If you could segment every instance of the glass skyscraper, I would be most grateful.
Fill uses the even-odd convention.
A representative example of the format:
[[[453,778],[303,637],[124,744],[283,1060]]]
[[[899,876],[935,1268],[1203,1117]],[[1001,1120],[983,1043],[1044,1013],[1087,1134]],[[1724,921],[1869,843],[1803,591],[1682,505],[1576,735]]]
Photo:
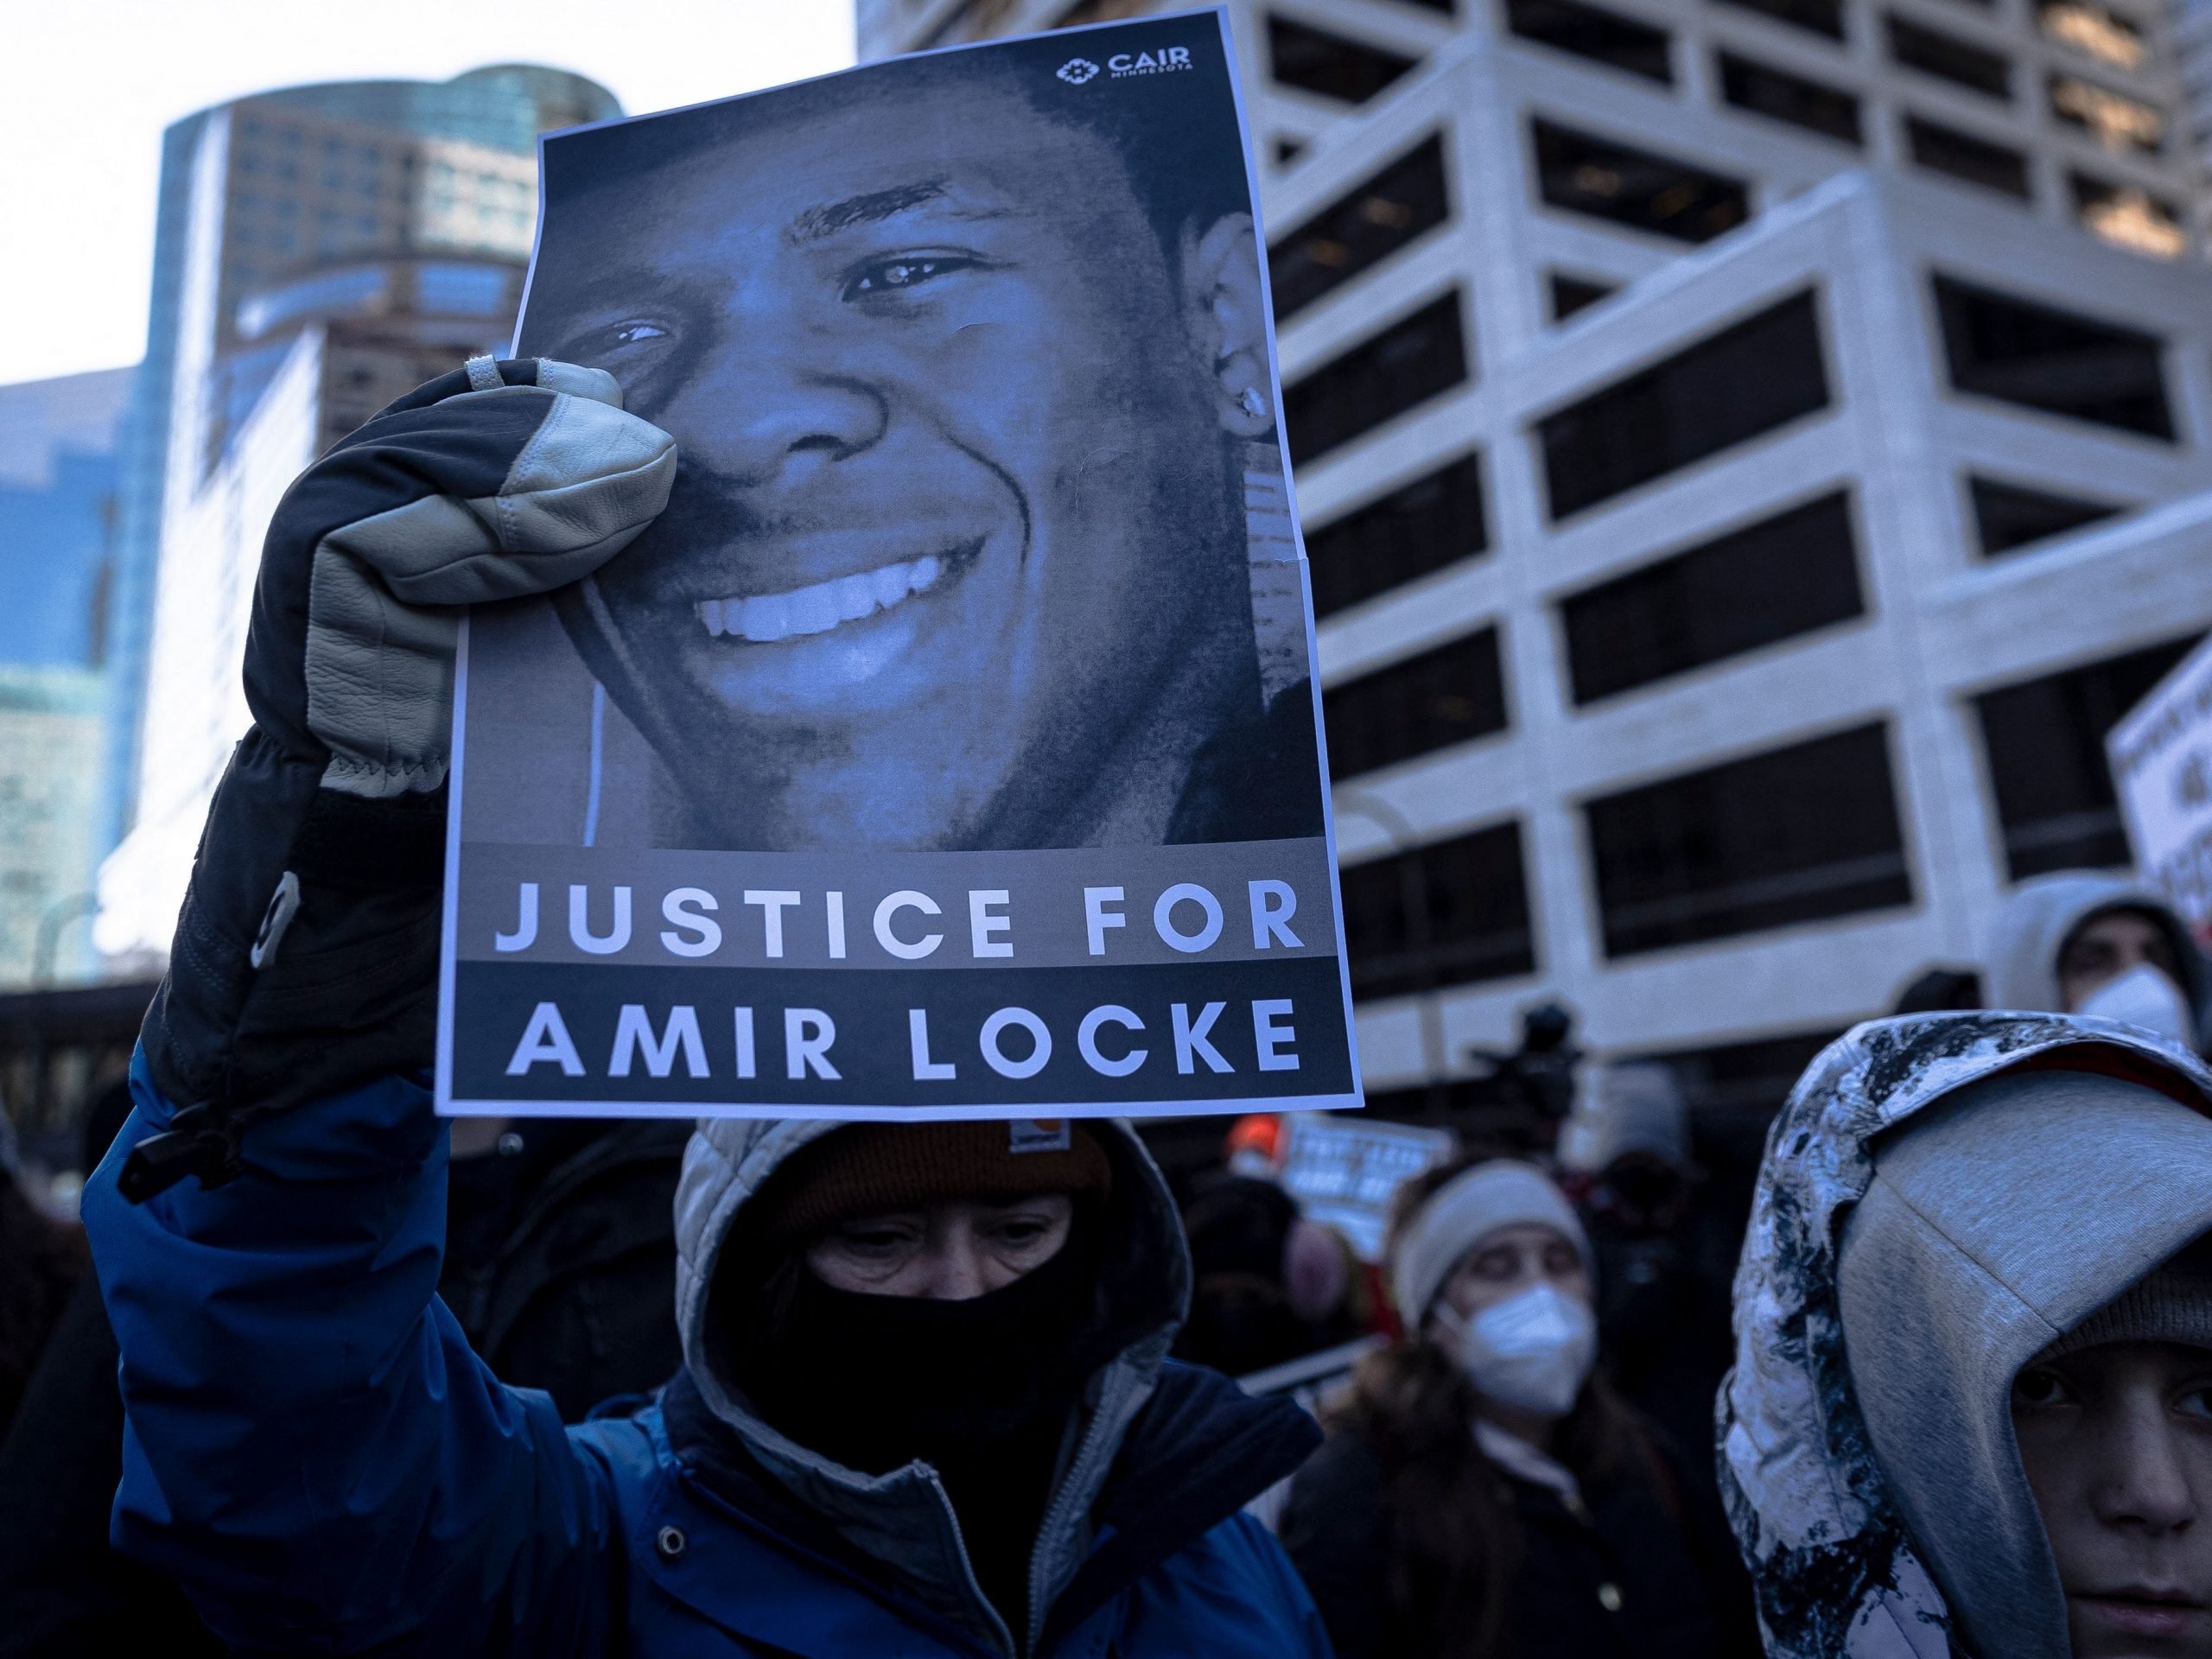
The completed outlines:
[[[620,114],[612,93],[578,75],[540,66],[501,64],[438,82],[341,82],[271,91],[183,118],[165,132],[146,357],[137,378],[124,446],[115,543],[107,760],[99,804],[99,846],[118,850],[102,875],[101,948],[113,957],[157,951],[175,910],[178,847],[243,724],[235,686],[259,537],[283,478],[391,397],[481,348],[502,346],[511,328],[535,225],[537,134]]]

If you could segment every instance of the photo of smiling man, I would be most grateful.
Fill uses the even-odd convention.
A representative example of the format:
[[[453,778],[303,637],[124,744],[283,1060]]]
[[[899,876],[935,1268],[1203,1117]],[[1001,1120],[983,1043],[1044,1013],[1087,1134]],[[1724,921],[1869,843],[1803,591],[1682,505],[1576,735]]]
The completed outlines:
[[[676,437],[680,472],[668,509],[621,556],[556,604],[576,653],[658,759],[646,834],[655,845],[769,850],[823,847],[1006,848],[1224,841],[1320,833],[1320,804],[1308,688],[1266,685],[1255,627],[1245,478],[1255,448],[1272,462],[1274,412],[1264,301],[1234,106],[1205,83],[1221,72],[1214,20],[1198,16],[1096,54],[1148,69],[1069,68],[1077,37],[948,54],[554,139],[545,149],[546,216],[518,352],[608,370],[631,410]]]
[[[1268,307],[1223,17],[1213,12],[899,59],[769,92],[555,135],[543,144],[543,219],[516,353],[611,374],[628,410],[674,439],[677,471],[665,511],[593,575],[541,599],[477,607],[466,636],[459,750],[458,994],[493,1032],[454,1097],[901,1102],[1047,1103],[1351,1095],[1305,578],[1285,486]],[[1174,975],[1241,975],[1302,974],[1302,989],[1167,996]],[[700,1072],[677,1065],[665,1003],[699,1022]],[[1326,998],[1328,1039],[1303,1014],[1294,1057],[1287,1008]],[[718,970],[735,1016],[691,1002]],[[1146,1041],[1096,1044],[1096,1010]],[[768,993],[819,1021],[784,1029]],[[1022,998],[999,998],[996,976],[1019,972]],[[822,1064],[777,1061],[777,1040]]]

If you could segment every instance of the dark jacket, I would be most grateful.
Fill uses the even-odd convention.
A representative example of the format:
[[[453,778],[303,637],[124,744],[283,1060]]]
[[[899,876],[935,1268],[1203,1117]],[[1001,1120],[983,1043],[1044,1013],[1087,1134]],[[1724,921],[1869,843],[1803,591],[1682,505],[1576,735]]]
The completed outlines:
[[[79,1231],[42,1215],[5,1165],[0,1165],[0,1438],[4,1436],[42,1353],[86,1267],[86,1251]]]
[[[1671,1490],[1662,1491],[1654,1482],[1625,1478],[1591,1490],[1573,1510],[1559,1491],[1497,1471],[1519,1519],[1524,1547],[1513,1571],[1506,1653],[1514,1659],[1749,1659],[1758,1651],[1750,1629],[1749,1596],[1716,1503],[1707,1492],[1701,1502],[1675,1459],[1662,1454]],[[1336,1432],[1295,1478],[1281,1526],[1281,1540],[1319,1605],[1340,1659],[1431,1659],[1394,1633],[1389,1597],[1394,1563],[1387,1475],[1382,1461],[1362,1435]]]
[[[505,1149],[454,1166],[448,1227],[467,1247],[447,1256],[439,1290],[474,1344],[519,1386],[544,1389],[571,1422],[602,1399],[658,1388],[682,1363],[670,1289],[675,1256],[670,1212],[688,1125],[547,1121],[520,1124]],[[69,1659],[101,1653],[158,1652],[185,1659],[225,1652],[170,1580],[115,1552],[108,1542],[110,1512],[123,1471],[123,1403],[116,1388],[119,1353],[95,1283],[87,1277],[60,1324],[23,1403],[19,1430],[0,1443],[0,1659]]]
[[[210,1625],[241,1652],[578,1656],[755,1655],[763,1659],[999,1659],[1014,1648],[979,1595],[940,1483],[923,1464],[871,1478],[832,1465],[751,1418],[702,1345],[706,1292],[731,1217],[781,1159],[835,1124],[713,1122],[692,1143],[677,1203],[678,1310],[689,1363],[664,1402],[572,1428],[543,1393],[505,1386],[476,1355],[435,1291],[443,1230],[444,1143],[419,1084],[390,1077],[257,1122],[245,1174],[210,1191],[182,1183],[132,1206],[115,1189],[119,1153],[88,1184],[84,1211],[117,1337],[130,1424],[115,1524],[120,1547],[182,1582]],[[1129,1129],[1116,1126],[1117,1176],[1145,1192],[1147,1269],[1137,1275],[1165,1321],[1094,1376],[1033,1559],[1035,1624],[1022,1650],[1058,1659],[1325,1659],[1329,1649],[1313,1607],[1277,1545],[1240,1507],[1306,1455],[1315,1431],[1296,1408],[1248,1398],[1214,1375],[1161,1363],[1189,1282],[1166,1189]],[[133,1076],[140,1105],[124,1141],[162,1130],[174,1116],[140,1060]]]

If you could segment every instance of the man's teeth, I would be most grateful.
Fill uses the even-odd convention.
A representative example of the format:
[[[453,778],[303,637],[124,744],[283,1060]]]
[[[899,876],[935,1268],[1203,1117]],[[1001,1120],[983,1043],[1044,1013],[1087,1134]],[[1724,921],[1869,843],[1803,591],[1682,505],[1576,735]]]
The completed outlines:
[[[847,621],[859,620],[928,589],[940,578],[943,566],[938,555],[927,555],[913,561],[897,563],[778,594],[705,600],[695,607],[711,637],[738,637],[753,643],[771,643],[798,636],[825,632]]]

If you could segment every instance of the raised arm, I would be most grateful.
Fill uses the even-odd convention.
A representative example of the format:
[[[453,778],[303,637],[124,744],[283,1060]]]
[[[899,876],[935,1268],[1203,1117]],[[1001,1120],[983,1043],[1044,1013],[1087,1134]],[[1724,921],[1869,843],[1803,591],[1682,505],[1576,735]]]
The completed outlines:
[[[137,1114],[86,1189],[84,1211],[120,1353],[126,1445],[113,1525],[119,1547],[176,1577],[215,1630],[240,1652],[594,1653],[602,1650],[616,1550],[606,1470],[571,1445],[546,1397],[504,1389],[476,1358],[435,1293],[443,1237],[446,1141],[422,1080],[435,1023],[439,894],[454,630],[461,605],[540,592],[587,575],[631,540],[664,503],[675,462],[666,435],[623,413],[611,378],[563,365],[480,360],[397,404],[309,468],[279,506],[264,550],[245,674],[255,720],[216,793],[171,957],[132,1068]]]

